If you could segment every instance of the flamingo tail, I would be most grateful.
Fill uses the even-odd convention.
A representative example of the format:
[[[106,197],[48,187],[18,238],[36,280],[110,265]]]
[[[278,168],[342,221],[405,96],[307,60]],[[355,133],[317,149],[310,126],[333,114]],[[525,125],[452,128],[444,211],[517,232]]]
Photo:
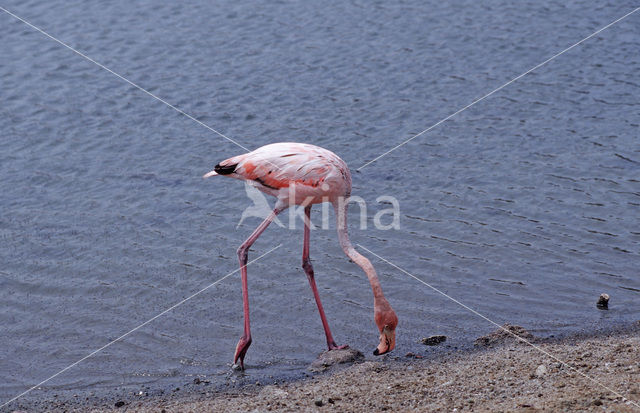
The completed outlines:
[[[214,172],[215,172],[220,175],[227,175],[232,174],[235,170],[238,164],[231,164],[223,165],[219,164],[214,167]]]

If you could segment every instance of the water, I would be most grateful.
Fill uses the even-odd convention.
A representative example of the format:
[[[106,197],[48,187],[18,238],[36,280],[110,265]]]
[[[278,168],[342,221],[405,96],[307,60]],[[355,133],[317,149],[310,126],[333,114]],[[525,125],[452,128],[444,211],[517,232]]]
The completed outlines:
[[[251,204],[239,181],[200,178],[217,162],[243,150],[0,11],[0,129],[2,133],[0,196],[0,373],[0,401],[5,401],[47,378],[238,268],[234,250],[260,221],[252,217],[236,229],[242,210]],[[386,206],[375,201],[379,195],[394,195],[401,204],[401,230],[376,231],[370,214],[368,230],[356,229],[357,210],[352,213],[352,239],[498,323],[519,323],[542,336],[622,324],[640,318],[640,283],[637,270],[640,251],[640,101],[640,15],[633,15],[355,174],[354,194],[364,197],[373,213]],[[3,6],[250,149],[276,141],[307,141],[335,151],[354,169],[633,9],[633,2],[612,2],[598,7],[582,2],[476,3],[408,2],[397,5],[352,1],[314,6],[304,2],[244,3],[69,2],[8,2]],[[47,391],[106,391],[113,388],[170,387],[204,374],[218,385],[300,376],[324,345],[322,329],[300,262],[302,233],[273,226],[255,243],[250,260],[282,243],[280,248],[249,267],[254,342],[247,356],[247,377],[227,375],[242,326],[240,278],[235,274],[46,383]],[[419,337],[445,333],[451,344],[463,346],[495,327],[383,261],[373,259],[388,297],[400,316],[397,354],[423,351]],[[313,232],[311,250],[321,294],[336,340],[370,353],[377,341],[370,290],[363,273],[342,254],[333,230]],[[602,291],[612,295],[610,311],[598,311],[594,303]]]

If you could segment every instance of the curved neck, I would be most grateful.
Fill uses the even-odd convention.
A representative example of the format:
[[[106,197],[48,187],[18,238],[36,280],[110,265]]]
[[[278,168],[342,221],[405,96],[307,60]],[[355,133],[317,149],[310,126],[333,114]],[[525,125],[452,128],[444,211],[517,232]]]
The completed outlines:
[[[374,267],[368,259],[355,250],[349,239],[347,229],[347,199],[340,197],[337,201],[333,202],[336,216],[337,229],[339,242],[345,254],[353,261],[362,268],[368,278],[372,288],[374,297],[374,304],[381,300],[386,301]]]

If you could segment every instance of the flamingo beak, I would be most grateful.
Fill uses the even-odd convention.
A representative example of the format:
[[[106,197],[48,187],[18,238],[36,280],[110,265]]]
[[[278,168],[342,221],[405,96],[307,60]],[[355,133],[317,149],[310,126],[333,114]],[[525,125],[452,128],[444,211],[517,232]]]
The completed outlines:
[[[395,329],[391,329],[389,326],[385,325],[381,333],[380,338],[380,343],[373,353],[375,355],[382,355],[387,353],[394,349],[395,345]]]
[[[219,175],[218,174],[215,170],[210,172],[209,172],[204,175],[203,174],[203,178],[207,178],[215,175]]]

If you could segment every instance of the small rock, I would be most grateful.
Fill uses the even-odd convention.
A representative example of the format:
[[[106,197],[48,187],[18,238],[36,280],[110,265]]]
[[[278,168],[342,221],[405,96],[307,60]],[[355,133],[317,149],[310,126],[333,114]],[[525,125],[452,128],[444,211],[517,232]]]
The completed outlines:
[[[194,377],[193,383],[197,385],[201,383],[201,379],[197,377],[195,379]]]
[[[541,378],[545,376],[547,372],[547,369],[545,365],[539,365],[536,370],[535,372],[535,376],[539,378]]]
[[[597,399],[593,401],[593,404],[597,406],[601,406],[603,404],[601,400],[599,399]]]
[[[315,372],[321,372],[332,366],[337,364],[358,362],[364,359],[364,355],[360,351],[349,348],[343,349],[326,351],[320,354],[316,360],[311,364],[308,370]]]
[[[316,399],[314,402],[315,405],[319,407],[323,406],[323,404],[324,404],[322,399]]]
[[[608,294],[604,293],[602,293],[599,297],[599,298],[596,304],[598,309],[608,309],[608,303],[610,298]]]
[[[429,346],[433,346],[437,345],[446,341],[446,336],[442,335],[436,335],[426,338],[422,338],[421,342],[426,345]]]
[[[125,405],[126,404],[122,401],[119,401],[115,402],[114,406],[117,408],[119,408]]]
[[[474,345],[479,346],[491,346],[508,342],[522,342],[518,339],[514,336],[517,336],[528,341],[534,340],[535,338],[532,334],[522,327],[517,325],[512,325],[505,323],[502,327],[487,335],[480,337],[474,341]]]

